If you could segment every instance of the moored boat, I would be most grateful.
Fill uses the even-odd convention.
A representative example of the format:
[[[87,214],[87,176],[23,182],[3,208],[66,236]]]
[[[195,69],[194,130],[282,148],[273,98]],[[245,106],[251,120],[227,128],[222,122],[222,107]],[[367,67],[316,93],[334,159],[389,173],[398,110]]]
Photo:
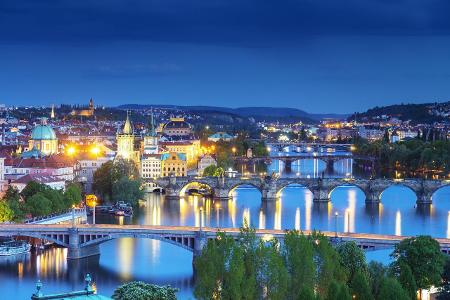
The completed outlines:
[[[31,248],[30,244],[24,241],[17,241],[10,239],[12,240],[2,241],[0,243],[0,256],[8,256],[20,254],[29,252]]]

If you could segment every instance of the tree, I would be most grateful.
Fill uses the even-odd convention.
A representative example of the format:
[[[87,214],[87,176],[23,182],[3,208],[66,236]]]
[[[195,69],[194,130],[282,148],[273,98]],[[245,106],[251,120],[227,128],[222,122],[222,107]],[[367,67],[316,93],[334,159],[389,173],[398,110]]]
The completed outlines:
[[[0,223],[12,221],[15,213],[13,212],[5,201],[0,201]]]
[[[160,286],[149,284],[142,282],[130,282],[120,286],[115,290],[112,296],[113,300],[176,300],[176,292],[179,290],[168,286]]]
[[[244,299],[255,299],[258,297],[257,282],[256,276],[257,272],[258,261],[256,255],[256,251],[259,244],[255,234],[255,230],[248,225],[247,220],[244,220],[244,223],[240,230],[239,241],[239,246],[242,250],[244,266],[244,280],[242,283],[242,288],[245,292]]]
[[[263,298],[278,300],[282,300],[286,299],[288,287],[288,275],[282,255],[278,252],[279,245],[277,240],[274,239],[266,243],[261,240],[257,249],[258,261],[258,266],[257,279]]]
[[[94,173],[93,178],[93,183],[92,187],[93,191],[99,194],[103,199],[108,200],[112,200],[112,192],[113,180],[112,176],[113,162],[109,161],[100,166]]]
[[[286,233],[284,241],[284,255],[289,276],[289,294],[291,299],[298,299],[300,291],[305,287],[314,288],[315,267],[313,259],[313,255],[314,249],[310,240],[305,236],[294,230]]]
[[[336,298],[334,299],[339,300],[351,300],[352,298],[350,294],[348,286],[345,284],[341,284],[340,287],[339,291]]]
[[[113,201],[123,201],[133,204],[131,205],[136,205],[138,200],[143,198],[144,194],[142,189],[140,180],[136,180],[130,179],[126,177],[121,177],[113,186]]]
[[[246,292],[242,288],[242,283],[245,279],[244,277],[245,269],[242,251],[239,246],[233,243],[229,260],[228,267],[224,276],[222,299],[227,299],[231,300],[238,299],[236,300],[243,299]]]
[[[367,281],[368,275],[367,265],[364,252],[357,246],[355,242],[346,242],[339,245],[336,249],[341,259],[342,266],[346,269],[348,276],[349,282],[353,282],[352,281],[356,273],[361,273]]]
[[[16,221],[22,221],[25,217],[24,203],[21,201],[19,191],[15,188],[11,186],[10,186],[5,193],[2,200],[6,202],[13,213],[13,220]]]
[[[417,286],[410,267],[406,264],[402,262],[399,265],[400,273],[398,277],[398,281],[402,286],[404,290],[407,294],[411,300],[415,300],[417,297]]]
[[[71,183],[69,184],[68,184],[64,193],[64,198],[65,206],[67,207],[71,207],[74,205],[78,205],[82,200],[81,189],[79,185],[75,183]]]
[[[34,217],[39,216],[44,216],[50,214],[52,211],[52,205],[51,201],[47,198],[46,198],[40,191],[32,196],[27,198],[25,205],[25,210],[29,213]]]
[[[439,293],[437,299],[440,300],[445,300],[450,299],[450,259],[448,258],[447,258],[443,273],[442,274],[442,284],[441,284]]]
[[[373,300],[373,298],[370,287],[369,286],[367,280],[367,275],[366,275],[361,272],[356,272],[353,276],[352,281],[350,282],[352,293],[355,297],[357,299],[369,300]]]
[[[378,296],[381,283],[382,279],[386,276],[386,267],[384,267],[382,263],[371,261],[368,266],[369,279],[371,287],[372,287],[372,293],[375,298]]]
[[[427,289],[433,285],[438,286],[441,281],[441,275],[443,271],[445,262],[445,256],[441,253],[439,243],[434,239],[429,236],[418,236],[402,240],[395,248],[391,255],[395,260],[392,266],[396,273],[399,274],[403,263],[404,264],[408,265],[411,270],[418,289]]]
[[[305,300],[315,300],[316,298],[312,289],[312,288],[305,286],[303,286],[300,291],[298,298],[294,298],[292,299]]]
[[[202,176],[207,177],[220,177],[224,176],[224,169],[221,167],[219,167],[214,165],[210,165],[204,169]]]
[[[395,279],[391,277],[384,277],[381,282],[379,294],[377,298],[379,300],[406,300],[410,299],[407,294],[403,289],[399,282]]]

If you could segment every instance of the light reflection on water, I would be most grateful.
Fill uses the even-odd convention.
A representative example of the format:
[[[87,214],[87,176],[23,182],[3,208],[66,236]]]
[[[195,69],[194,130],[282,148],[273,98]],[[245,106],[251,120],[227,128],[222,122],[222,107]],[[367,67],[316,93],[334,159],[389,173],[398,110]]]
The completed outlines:
[[[366,205],[363,192],[354,187],[339,187],[332,192],[330,203],[314,203],[312,193],[305,188],[293,186],[287,188],[282,192],[281,199],[275,202],[262,202],[260,193],[254,188],[243,188],[236,190],[232,199],[225,201],[216,201],[191,196],[178,200],[165,200],[163,196],[150,194],[132,219],[98,215],[96,222],[124,224],[132,223],[154,225],[188,225],[199,226],[202,217],[204,226],[219,227],[236,227],[242,225],[244,218],[255,228],[300,229],[313,229],[334,231],[336,222],[338,231],[411,235],[418,234],[429,234],[436,237],[448,237],[450,230],[450,188],[443,188],[434,194],[432,207],[416,207],[415,196],[408,188],[393,187],[386,190],[382,195],[381,204],[376,206]],[[91,273],[100,293],[110,296],[116,286],[127,280],[142,280],[159,284],[169,284],[181,288],[180,299],[192,298],[193,275],[192,266],[192,254],[184,249],[157,240],[125,238],[107,242],[101,245],[101,256],[73,262],[66,260],[67,251],[63,249],[49,249],[39,255],[33,254],[0,258],[0,294],[11,299],[29,299],[35,288],[35,282],[39,277],[44,283],[44,293],[58,292],[83,288],[83,277],[87,272]],[[368,254],[369,258],[380,259],[374,252]],[[336,220],[334,213],[339,212]],[[203,215],[199,213],[203,207]]]

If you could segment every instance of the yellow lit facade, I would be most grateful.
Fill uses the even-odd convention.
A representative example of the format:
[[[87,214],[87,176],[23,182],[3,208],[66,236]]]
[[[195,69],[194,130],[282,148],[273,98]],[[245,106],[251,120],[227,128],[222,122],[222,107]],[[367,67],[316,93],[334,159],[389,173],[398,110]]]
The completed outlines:
[[[161,177],[170,176],[187,176],[187,163],[185,155],[181,153],[169,152],[170,153],[165,153],[161,155]]]
[[[164,147],[167,152],[179,153],[180,154],[185,154],[188,166],[196,166],[197,164],[198,158],[201,154],[200,140],[191,140],[189,141],[173,141],[175,142],[169,141],[159,143]]]
[[[140,155],[139,151],[134,151],[134,140],[135,138],[131,124],[127,113],[127,117],[122,133],[117,134],[116,138],[117,140],[117,156],[128,160],[132,160],[136,163],[139,163],[140,159]]]

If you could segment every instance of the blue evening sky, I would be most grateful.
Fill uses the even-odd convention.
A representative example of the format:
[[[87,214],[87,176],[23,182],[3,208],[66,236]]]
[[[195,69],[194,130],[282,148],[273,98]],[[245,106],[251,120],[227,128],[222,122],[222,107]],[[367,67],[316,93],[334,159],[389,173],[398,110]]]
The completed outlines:
[[[0,104],[44,105],[67,103],[86,103],[92,96],[97,104],[114,105],[129,103],[152,104],[207,105],[236,107],[243,106],[276,106],[293,107],[316,113],[347,113],[364,110],[373,106],[405,102],[450,101],[450,1],[441,0],[262,0],[132,0],[128,1],[108,0],[0,0]]]

